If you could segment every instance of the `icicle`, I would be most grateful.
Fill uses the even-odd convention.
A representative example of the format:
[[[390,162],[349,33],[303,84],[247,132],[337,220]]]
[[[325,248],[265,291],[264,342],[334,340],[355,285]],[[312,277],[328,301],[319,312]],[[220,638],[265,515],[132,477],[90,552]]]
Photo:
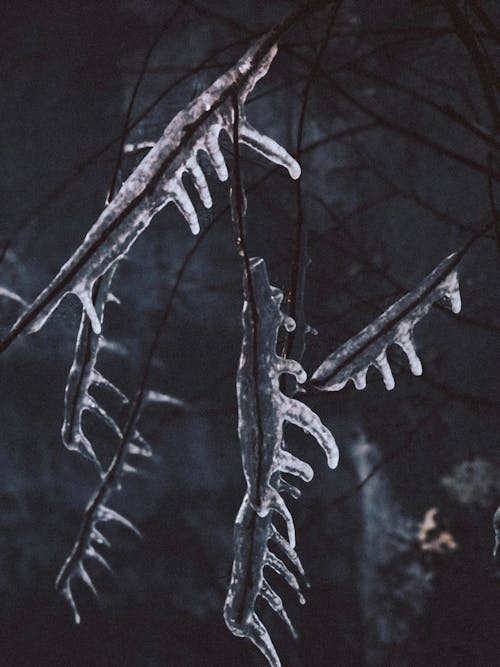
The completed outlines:
[[[281,549],[287,557],[293,564],[299,573],[304,577],[304,570],[300,560],[294,549],[290,545],[289,543],[274,526],[271,526],[271,532],[270,539],[276,543]]]
[[[129,474],[135,474],[138,472],[137,468],[127,463],[124,463],[121,468],[121,473],[122,475]]]
[[[128,445],[130,453],[135,454],[140,454],[145,457],[152,457],[152,449],[150,445],[141,435],[138,431],[134,431],[134,432]]]
[[[90,544],[86,548],[85,555],[90,558],[95,560],[105,567],[111,574],[113,574],[113,570],[105,558]]]
[[[310,482],[314,476],[314,472],[310,465],[294,456],[289,452],[283,449],[280,453],[276,460],[276,466],[279,471],[297,476],[306,482]]]
[[[248,123],[245,119],[240,126],[240,132],[241,142],[247,145],[271,161],[287,169],[292,179],[297,180],[301,174],[301,169],[298,163],[289,154],[286,150],[271,138],[263,136]]]
[[[288,540],[292,548],[295,548],[296,540],[295,528],[292,515],[277,490],[271,486],[267,491],[267,502],[265,505],[261,504],[260,509],[256,510],[257,514],[261,517],[264,517],[272,510],[281,515],[286,524],[288,536]]]
[[[261,596],[267,601],[270,606],[280,617],[285,623],[289,629],[294,639],[298,640],[298,635],[291,622],[284,608],[282,600],[270,586],[264,578],[263,582]]]
[[[93,368],[91,378],[92,384],[106,389],[119,398],[123,405],[127,405],[129,402],[129,400],[121,390],[112,383],[100,373],[97,369]],[[98,350],[100,350],[102,346],[98,346]]]
[[[83,408],[88,410],[103,420],[106,425],[112,430],[113,430],[118,437],[121,438],[122,434],[120,429],[113,418],[100,406],[92,396],[88,395],[85,399],[83,406]]]
[[[266,564],[278,573],[298,595],[301,604],[305,604],[305,600],[300,591],[300,587],[296,578],[290,570],[286,566],[281,559],[272,553],[268,551],[266,560]]]
[[[391,306],[374,321],[332,353],[319,367],[312,376],[312,382],[316,388],[322,391],[337,391],[343,388],[350,379],[357,389],[364,389],[366,385],[366,374],[370,366],[375,366],[380,372],[387,390],[394,389],[395,383],[387,357],[387,350],[390,345],[396,344],[406,353],[412,373],[417,376],[422,374],[422,364],[416,352],[413,340],[413,328],[429,311],[434,303],[444,301],[454,313],[460,313],[461,301],[457,274],[454,269],[457,263],[457,254],[453,253],[446,258],[412,291],[408,293]]]
[[[110,548],[111,546],[110,542],[105,538],[99,530],[93,526],[91,530],[91,539],[93,540],[98,544],[104,545]]]
[[[104,505],[100,505],[97,512],[96,516],[96,520],[100,522],[114,521],[119,523],[133,532],[139,537],[142,537],[140,531],[127,519],[122,515],[108,507]]]
[[[4,287],[0,286],[0,297],[2,297],[16,302],[26,307],[29,305],[24,299],[14,292]]]
[[[395,383],[393,375],[390,367],[388,362],[385,350],[374,360],[374,366],[380,371],[385,386],[387,390],[391,390],[395,387]]]
[[[209,188],[204,174],[195,156],[192,156],[186,163],[186,167],[187,171],[191,176],[200,198],[205,208],[210,209],[212,206],[212,200]]]
[[[185,407],[186,403],[180,399],[177,398],[171,395],[162,393],[157,391],[150,390],[145,393],[144,402],[146,404],[161,404],[163,403],[172,405],[178,407]]]
[[[92,294],[92,288],[88,288],[84,286],[81,288],[76,288],[72,291],[81,301],[83,308],[91,323],[93,331],[98,336],[101,332],[101,322],[93,303]]]
[[[61,592],[66,599],[69,603],[73,613],[74,620],[76,624],[80,624],[81,618],[76,605],[71,589],[71,581],[69,578],[64,588]]]
[[[78,566],[78,573],[83,582],[87,585],[96,597],[98,596],[97,589],[96,589],[81,560],[80,559]]]
[[[146,443],[147,447],[135,445],[132,441],[127,445],[128,449],[128,453],[131,455],[142,456],[148,458],[152,457],[152,451],[150,446]]]
[[[301,496],[301,491],[297,488],[292,485],[284,479],[280,477],[278,483],[278,491],[286,493],[294,499],[299,499]]]

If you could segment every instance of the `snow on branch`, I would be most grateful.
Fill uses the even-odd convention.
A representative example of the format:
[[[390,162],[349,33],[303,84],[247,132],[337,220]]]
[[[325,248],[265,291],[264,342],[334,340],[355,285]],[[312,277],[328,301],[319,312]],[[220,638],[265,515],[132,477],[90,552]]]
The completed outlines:
[[[360,332],[337,349],[320,365],[311,378],[312,385],[322,391],[337,391],[343,388],[350,379],[357,389],[364,389],[366,385],[366,375],[369,367],[373,366],[380,371],[386,388],[390,390],[394,388],[395,382],[387,357],[387,348],[394,343],[403,349],[408,359],[412,373],[417,376],[422,374],[422,364],[416,352],[413,336],[413,328],[429,311],[433,304],[442,301],[455,313],[460,313],[461,301],[457,274],[455,268],[460,258],[460,253],[453,253],[446,258],[413,290],[400,299]]]
[[[243,108],[247,98],[260,78],[266,74],[277,51],[277,44],[266,47],[270,40],[269,35],[265,35],[252,45],[238,62],[173,118],[158,141],[124,183],[116,195],[105,208],[79,247],[54,278],[17,321],[0,345],[1,352],[24,330],[32,332],[39,330],[66,294],[73,293],[79,298],[95,332],[99,333],[101,325],[92,297],[94,283],[126,254],[136,239],[148,226],[153,216],[170,202],[175,204],[195,235],[199,229],[197,213],[182,181],[184,173],[190,176],[204,206],[210,209],[212,201],[206,179],[199,162],[199,153],[204,153],[220,181],[228,180],[228,172],[219,143],[219,135],[223,129],[231,140],[234,120],[232,97],[237,96],[240,109],[239,140],[274,163],[284,166],[295,180],[300,174],[300,167],[284,148],[252,127],[244,117]]]
[[[334,468],[338,462],[338,450],[333,436],[310,408],[280,391],[280,376],[285,373],[293,375],[301,384],[306,380],[305,371],[297,361],[280,357],[276,353],[278,329],[283,325],[290,330],[296,325],[293,319],[284,315],[279,308],[284,296],[279,289],[270,286],[264,260],[253,257],[249,262],[250,272],[244,279],[243,338],[239,368],[237,373],[238,431],[247,490],[236,519],[234,537],[234,558],[231,581],[224,609],[226,623],[233,634],[250,639],[261,651],[273,667],[277,667],[281,664],[268,632],[258,617],[255,609],[257,598],[263,598],[294,632],[279,596],[265,579],[264,568],[269,567],[278,573],[299,595],[299,599],[303,602],[296,577],[276,554],[270,550],[269,544],[274,543],[302,575],[303,570],[295,550],[295,530],[292,517],[281,495],[284,491],[296,499],[301,492],[282,477],[283,473],[293,475],[307,482],[313,478],[312,468],[285,449],[283,431],[285,421],[298,426],[314,437],[325,451],[329,467]],[[272,523],[275,512],[281,515],[286,523],[287,537],[283,537]]]

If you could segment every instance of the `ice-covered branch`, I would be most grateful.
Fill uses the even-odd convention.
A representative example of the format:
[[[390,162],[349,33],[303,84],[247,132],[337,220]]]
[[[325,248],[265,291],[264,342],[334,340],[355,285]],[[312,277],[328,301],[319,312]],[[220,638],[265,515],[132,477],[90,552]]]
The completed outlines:
[[[166,403],[178,406],[183,403],[171,396],[154,391],[147,391],[133,402],[128,422],[123,431],[118,449],[110,465],[103,475],[99,485],[88,502],[78,536],[56,580],[56,590],[64,596],[71,606],[76,624],[81,621],[71,584],[79,578],[97,595],[97,590],[85,566],[85,560],[95,560],[111,572],[111,569],[107,560],[100,550],[111,545],[107,538],[102,534],[100,524],[113,521],[121,524],[140,536],[139,531],[130,521],[108,506],[114,491],[121,488],[122,481],[125,476],[136,472],[136,461],[151,457],[152,450],[149,444],[142,436],[139,429],[139,423],[145,407],[149,405]]]
[[[100,348],[105,344],[105,339],[93,330],[89,320],[83,312],[78,335],[73,362],[69,373],[65,394],[64,417],[61,432],[64,444],[68,449],[76,451],[93,461],[100,469],[100,465],[91,443],[84,434],[82,422],[84,412],[89,411],[101,418],[108,427],[121,439],[122,433],[116,422],[88,391],[92,385],[103,387],[119,398],[123,405],[129,401],[126,396],[96,369],[96,362]],[[93,291],[93,308],[100,324],[102,322],[106,303],[115,299],[109,290],[115,271],[115,265],[102,278],[97,281]]]
[[[422,375],[422,364],[416,352],[413,336],[413,328],[429,311],[433,304],[443,301],[455,314],[461,311],[461,301],[457,274],[455,269],[460,257],[459,253],[454,253],[445,258],[414,290],[408,293],[391,306],[359,333],[335,350],[316,370],[311,379],[313,386],[322,391],[336,391],[342,389],[348,381],[352,380],[357,389],[364,389],[366,385],[366,375],[369,367],[373,366],[380,371],[386,388],[390,390],[394,388],[395,383],[387,357],[387,349],[391,344],[396,344],[403,349],[409,361],[411,370],[414,375]]]
[[[277,613],[291,626],[279,596],[273,591],[264,577],[264,567],[271,567],[298,591],[297,580],[280,558],[269,550],[268,543],[272,538],[302,573],[302,568],[295,552],[295,530],[292,516],[282,496],[283,491],[296,498],[300,495],[299,490],[282,478],[284,474],[295,476],[309,482],[313,476],[312,468],[285,449],[283,427],[286,422],[299,426],[307,433],[312,434],[324,450],[330,467],[334,468],[338,461],[338,450],[333,436],[311,409],[297,400],[288,397],[280,391],[280,376],[285,373],[293,375],[301,384],[306,380],[306,373],[297,361],[277,356],[276,351],[278,329],[283,325],[290,330],[296,323],[280,311],[283,293],[277,288],[270,286],[264,261],[253,257],[249,263],[250,274],[244,279],[243,340],[237,379],[238,417],[238,431],[247,491],[236,520],[234,539],[234,559],[231,582],[225,605],[224,616],[229,629],[237,636],[247,637],[259,648],[273,667],[279,666],[280,662],[268,632],[256,614],[255,604],[258,597],[264,598]],[[281,515],[286,523],[287,537],[280,535],[272,524],[274,512]]]
[[[127,253],[138,236],[146,229],[154,215],[170,202],[174,203],[195,235],[199,230],[197,213],[182,180],[185,173],[190,176],[204,206],[210,209],[212,201],[206,178],[199,161],[199,153],[204,154],[219,179],[224,182],[229,176],[219,142],[220,135],[223,130],[231,139],[234,116],[232,97],[237,96],[240,108],[239,129],[239,140],[274,163],[284,166],[293,178],[299,178],[300,167],[284,148],[252,127],[244,116],[243,109],[246,99],[257,83],[266,73],[277,51],[277,45],[268,34],[255,42],[238,62],[173,118],[158,141],[124,183],[116,195],[103,211],[79,247],[54,278],[17,321],[0,345],[0,353],[24,330],[38,331],[66,294],[73,293],[79,298],[95,332],[100,332],[100,322],[94,307],[92,296],[95,282]]]
[[[235,521],[234,536],[234,560],[231,581],[224,608],[224,615],[227,626],[235,636],[249,638],[264,655],[272,667],[279,667],[281,662],[267,630],[257,615],[256,606],[258,598],[264,599],[286,624],[295,639],[297,634],[284,608],[281,598],[272,588],[265,577],[264,568],[268,567],[278,573],[296,592],[301,604],[305,603],[296,577],[282,558],[289,561],[298,573],[303,576],[304,572],[298,556],[286,538],[281,535],[273,524],[271,513],[264,517],[260,517],[251,506],[248,495],[245,496]],[[279,556],[274,553],[275,549]]]

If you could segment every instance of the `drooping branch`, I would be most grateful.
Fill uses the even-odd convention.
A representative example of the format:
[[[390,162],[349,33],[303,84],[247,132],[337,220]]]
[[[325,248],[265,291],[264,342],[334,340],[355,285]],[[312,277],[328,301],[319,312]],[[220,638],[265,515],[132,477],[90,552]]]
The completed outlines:
[[[67,449],[77,451],[95,463],[100,471],[100,465],[92,445],[84,433],[82,423],[84,411],[90,411],[104,422],[118,438],[122,437],[121,429],[116,422],[89,392],[92,385],[102,387],[117,396],[124,405],[128,403],[127,397],[97,370],[96,364],[99,351],[106,343],[105,339],[94,332],[86,315],[83,312],[75,348],[75,354],[69,374],[65,392],[63,425],[61,431],[63,442]],[[102,322],[106,303],[115,299],[109,290],[115,271],[115,265],[107,273],[96,282],[93,292],[93,302],[97,318]]]

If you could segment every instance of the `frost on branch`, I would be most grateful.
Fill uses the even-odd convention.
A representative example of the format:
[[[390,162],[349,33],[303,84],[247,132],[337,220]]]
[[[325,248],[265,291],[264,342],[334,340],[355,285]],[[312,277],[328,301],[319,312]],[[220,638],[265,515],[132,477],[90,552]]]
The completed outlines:
[[[107,559],[102,553],[102,549],[111,546],[108,540],[102,532],[101,525],[111,521],[121,524],[140,537],[140,533],[130,521],[109,506],[112,494],[121,489],[124,477],[137,472],[136,461],[153,456],[151,446],[142,436],[139,429],[139,423],[145,407],[152,404],[171,404],[177,406],[184,405],[183,402],[171,396],[154,391],[148,391],[134,402],[128,422],[124,429],[119,446],[111,463],[101,479],[100,483],[88,503],[77,539],[56,580],[56,589],[69,603],[73,612],[75,622],[79,624],[81,619],[75,600],[72,585],[78,579],[84,582],[97,597],[97,590],[86,568],[85,561],[94,560],[110,572],[112,571]]]
[[[373,366],[380,371],[386,388],[390,390],[394,388],[395,383],[387,357],[387,350],[390,345],[396,344],[403,349],[409,361],[411,370],[414,375],[422,375],[421,361],[417,355],[413,338],[413,328],[429,311],[432,305],[443,300],[454,313],[460,313],[461,301],[457,274],[454,269],[457,263],[457,256],[456,252],[446,258],[412,291],[408,293],[391,306],[374,321],[332,353],[319,367],[312,376],[312,384],[318,389],[324,391],[336,391],[342,389],[350,379],[357,389],[364,389],[366,385],[366,375],[369,367]]]
[[[283,473],[293,475],[307,482],[313,478],[313,472],[310,466],[287,451],[284,446],[283,427],[286,422],[299,426],[306,432],[314,436],[325,452],[330,468],[336,467],[338,460],[338,450],[333,436],[312,410],[300,402],[283,394],[280,390],[280,376],[284,373],[294,375],[301,384],[305,381],[306,375],[299,362],[276,355],[277,334],[281,324],[290,329],[296,325],[292,319],[282,314],[280,307],[283,295],[279,289],[270,286],[264,261],[254,257],[250,262],[250,273],[245,280],[245,300],[243,308],[243,341],[237,377],[238,431],[247,490],[236,519],[234,537],[234,558],[231,581],[224,609],[226,623],[233,634],[250,639],[261,651],[273,667],[281,664],[268,632],[257,615],[256,604],[258,598],[263,598],[294,632],[279,596],[265,579],[264,567],[272,568],[296,591],[303,602],[296,577],[280,557],[285,556],[302,575],[303,570],[295,550],[295,531],[292,517],[281,495],[284,491],[296,499],[301,492],[282,477]],[[287,527],[287,537],[282,536],[273,524],[274,512],[283,517]],[[269,549],[271,543],[278,547],[279,556]]]
[[[79,298],[95,332],[100,332],[100,322],[93,303],[92,295],[95,282],[126,254],[139,235],[146,229],[154,215],[170,202],[174,203],[195,234],[199,232],[198,215],[183,183],[183,175],[189,175],[204,206],[210,209],[212,201],[206,179],[199,162],[199,153],[204,154],[220,180],[225,181],[229,175],[219,143],[219,135],[223,129],[231,139],[234,120],[232,97],[236,93],[240,109],[239,140],[274,163],[284,166],[293,178],[299,178],[300,166],[279,144],[255,130],[244,117],[243,108],[247,98],[260,78],[265,75],[277,51],[276,44],[264,52],[265,36],[253,44],[241,59],[173,118],[158,141],[124,183],[116,195],[103,211],[79,247],[47,287],[16,322],[7,337],[0,345],[1,351],[23,330],[38,331],[66,294],[73,293]]]

